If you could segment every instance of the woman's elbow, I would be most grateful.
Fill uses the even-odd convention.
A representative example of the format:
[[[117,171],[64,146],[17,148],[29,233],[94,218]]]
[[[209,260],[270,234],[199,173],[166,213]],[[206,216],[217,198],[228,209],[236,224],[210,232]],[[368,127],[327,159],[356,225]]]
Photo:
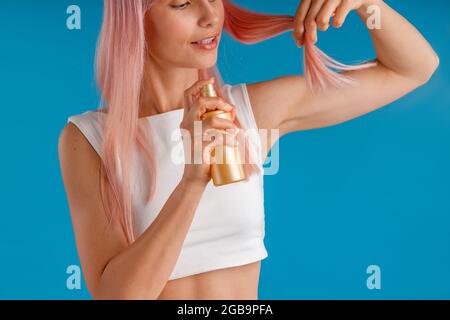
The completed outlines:
[[[423,85],[427,83],[430,80],[437,69],[440,63],[440,60],[438,54],[433,51],[430,58],[423,62],[423,68],[422,66],[421,71],[417,76],[417,80],[419,84],[419,85]]]

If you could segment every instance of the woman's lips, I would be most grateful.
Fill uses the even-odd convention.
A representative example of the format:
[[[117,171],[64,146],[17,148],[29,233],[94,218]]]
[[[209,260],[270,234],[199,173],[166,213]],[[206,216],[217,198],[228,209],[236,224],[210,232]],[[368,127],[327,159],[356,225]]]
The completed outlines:
[[[218,37],[216,36],[210,38],[210,39],[212,38],[212,41],[208,43],[201,43],[205,41],[203,40],[200,41],[202,42],[192,42],[191,45],[192,45],[196,48],[206,50],[212,50],[216,48],[217,46],[218,40],[217,42]]]

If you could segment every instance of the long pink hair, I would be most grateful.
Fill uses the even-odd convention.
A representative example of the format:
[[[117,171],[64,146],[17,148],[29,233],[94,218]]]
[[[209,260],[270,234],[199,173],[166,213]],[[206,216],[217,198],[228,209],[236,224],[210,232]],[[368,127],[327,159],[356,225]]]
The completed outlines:
[[[102,27],[97,44],[96,57],[96,80],[101,93],[100,109],[105,109],[107,114],[103,129],[102,159],[100,187],[101,197],[109,222],[115,221],[119,223],[128,244],[136,241],[133,230],[132,179],[132,171],[134,158],[138,153],[143,157],[148,168],[150,184],[146,200],[150,202],[156,191],[157,164],[152,153],[153,146],[151,137],[148,136],[148,128],[143,128],[138,120],[140,102],[143,86],[144,68],[147,51],[144,29],[144,15],[156,0],[104,0],[104,14]],[[225,12],[224,28],[233,38],[242,43],[250,44],[263,41],[294,29],[294,17],[286,15],[272,15],[256,13],[237,6],[229,0],[222,0]],[[353,83],[351,79],[335,71],[360,69],[371,66],[373,62],[354,66],[343,65],[324,54],[306,36],[304,48],[305,77],[311,90],[323,89],[329,86],[337,87]],[[222,92],[224,83],[216,66],[206,70],[199,70],[199,78],[216,77],[215,86],[219,96],[228,102],[228,97]],[[262,172],[245,143],[243,159],[250,159],[244,162],[244,169],[248,178],[254,174],[261,174]],[[238,117],[235,121],[239,128],[246,129]]]

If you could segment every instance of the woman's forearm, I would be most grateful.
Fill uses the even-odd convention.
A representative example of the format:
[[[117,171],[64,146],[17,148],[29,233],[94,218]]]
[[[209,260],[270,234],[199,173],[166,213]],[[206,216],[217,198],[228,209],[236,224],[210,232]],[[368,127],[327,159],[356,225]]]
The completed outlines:
[[[374,5],[379,8],[381,25],[381,29],[369,29],[375,48],[377,56],[377,60],[385,67],[399,74],[416,79],[420,82],[426,82],[433,73],[439,64],[439,58],[430,45],[415,27],[383,1],[381,0],[365,0],[364,5],[357,10],[358,14],[364,22],[366,24],[368,18],[375,19],[374,12],[367,13],[367,7]]]
[[[178,258],[184,241],[194,216],[197,207],[206,186],[202,183],[192,182],[182,178],[153,222],[139,238],[128,248],[109,262],[103,273],[94,298],[105,299],[156,299],[160,294],[168,280]]]

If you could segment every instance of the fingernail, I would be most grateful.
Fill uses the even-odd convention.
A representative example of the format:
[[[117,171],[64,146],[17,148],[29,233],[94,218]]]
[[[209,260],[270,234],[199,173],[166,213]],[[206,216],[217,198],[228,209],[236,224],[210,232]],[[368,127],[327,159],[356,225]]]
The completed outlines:
[[[297,47],[300,48],[302,47],[301,42],[297,39],[296,41],[295,39]]]

